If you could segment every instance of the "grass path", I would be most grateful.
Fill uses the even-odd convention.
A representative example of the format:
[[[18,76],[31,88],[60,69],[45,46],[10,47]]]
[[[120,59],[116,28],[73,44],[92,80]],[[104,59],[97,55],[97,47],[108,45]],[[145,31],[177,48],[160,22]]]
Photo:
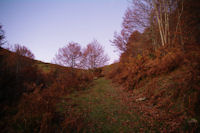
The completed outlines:
[[[70,127],[73,132],[103,132],[107,133],[112,132],[134,132],[147,131],[147,126],[145,122],[140,119],[141,114],[134,111],[134,107],[129,106],[129,99],[127,93],[117,87],[114,87],[109,80],[104,79],[106,78],[101,78],[95,81],[94,80],[94,85],[90,89],[79,92],[74,93],[65,97],[62,103],[59,107],[61,112],[67,112],[66,115],[68,115],[69,119],[67,119],[64,125]]]

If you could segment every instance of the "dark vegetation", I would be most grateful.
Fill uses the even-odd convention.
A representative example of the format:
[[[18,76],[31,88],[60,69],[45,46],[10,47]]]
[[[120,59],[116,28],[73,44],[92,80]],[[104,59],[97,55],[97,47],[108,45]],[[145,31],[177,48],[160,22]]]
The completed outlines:
[[[65,118],[56,112],[56,104],[60,101],[62,96],[80,90],[87,89],[93,78],[93,74],[89,71],[63,67],[58,65],[50,64],[46,64],[15,53],[9,51],[5,49],[1,48],[0,50],[1,66],[0,86],[1,92],[0,91],[1,109],[1,115],[0,113],[1,120],[0,124],[2,132],[40,132],[55,132],[55,130],[61,128],[55,126],[61,126],[60,123]]]
[[[136,0],[132,2],[138,6],[132,9],[128,9],[124,18],[123,28],[121,34],[115,37],[113,43],[122,53],[119,62],[112,65],[109,71],[108,77],[112,79],[113,81],[118,83],[128,90],[133,94],[136,100],[141,98],[145,100],[142,104],[150,107],[149,112],[159,110],[159,112],[166,112],[157,117],[151,113],[149,120],[157,120],[161,123],[166,120],[161,130],[159,131],[171,131],[182,132],[177,128],[182,126],[182,130],[186,130],[190,132],[198,132],[200,127],[197,123],[189,124],[185,121],[195,120],[199,122],[200,118],[200,52],[199,37],[195,35],[200,35],[199,22],[199,13],[198,8],[200,7],[199,2],[195,0],[183,1],[176,1],[176,8],[169,12],[169,21],[168,21],[161,17],[161,12],[159,15],[163,22],[160,22],[166,29],[165,24],[170,25],[168,31],[161,31],[165,29],[154,28],[159,25],[159,22],[147,18],[148,14],[148,10],[143,10],[148,3],[148,1],[138,1]],[[153,23],[146,23],[141,26],[145,30],[141,33],[137,31],[129,32],[129,31],[134,29],[132,26],[145,19]],[[157,10],[161,10],[168,6],[171,1],[165,1],[160,0],[160,4],[158,0],[153,11]],[[166,37],[171,41],[162,42],[163,36],[167,32],[171,33]],[[121,39],[126,37],[128,33],[130,34],[128,40],[124,40],[128,43],[121,43]],[[151,11],[151,15],[158,16]],[[140,109],[140,111],[148,112],[149,111]],[[136,14],[138,10],[140,10],[140,14]],[[177,19],[177,15],[181,15],[181,17]],[[176,31],[173,30],[180,26]],[[160,32],[164,32],[163,33],[161,37]],[[171,124],[173,120],[175,124]],[[176,13],[182,10],[181,13]],[[153,4],[156,1],[152,1]],[[141,14],[142,10],[144,14]],[[165,11],[163,11],[163,17]]]
[[[197,0],[157,0],[133,0],[134,6],[127,9],[125,14],[121,32],[114,35],[113,45],[121,52],[120,60],[116,63],[102,67],[107,60],[106,56],[102,55],[103,51],[96,40],[89,44],[82,52],[78,43],[71,43],[65,47],[61,48],[55,58],[62,66],[55,64],[44,63],[33,59],[34,57],[30,50],[17,44],[12,52],[3,48],[4,40],[4,33],[0,27],[0,94],[0,122],[1,132],[107,132],[200,132],[200,126],[200,42],[199,37],[200,33],[199,24],[200,13],[199,12],[200,2]],[[95,62],[102,58],[99,64]],[[113,80],[113,84],[108,81]]]

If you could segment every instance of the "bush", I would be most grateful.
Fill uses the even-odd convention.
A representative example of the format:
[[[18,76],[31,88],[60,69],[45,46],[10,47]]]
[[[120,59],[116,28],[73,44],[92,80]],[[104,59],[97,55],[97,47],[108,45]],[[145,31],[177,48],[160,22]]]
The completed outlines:
[[[153,52],[151,51],[144,51],[142,55],[139,55],[135,57],[128,57],[127,56],[126,61],[121,62],[116,65],[111,68],[113,68],[108,77],[109,77],[121,84],[126,88],[129,89],[137,88],[137,84],[143,79],[148,76],[155,76],[173,71],[184,63],[184,53],[181,49],[177,48],[161,48]]]

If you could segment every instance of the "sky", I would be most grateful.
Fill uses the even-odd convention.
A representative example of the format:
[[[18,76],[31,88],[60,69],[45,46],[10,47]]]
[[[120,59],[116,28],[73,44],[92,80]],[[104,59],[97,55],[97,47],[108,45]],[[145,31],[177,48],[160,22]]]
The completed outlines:
[[[112,45],[111,41],[113,37],[115,31],[120,31],[122,21],[125,11],[128,6],[128,0],[0,0],[0,23],[3,27],[8,44],[12,45],[17,44],[23,45],[30,49],[35,56],[35,59],[40,60],[46,62],[51,62],[59,48],[61,48],[66,45],[70,42],[76,42],[80,44],[83,48],[89,43],[95,39],[104,47],[105,52],[110,58],[109,64],[119,59],[119,53],[115,52],[116,50]]]

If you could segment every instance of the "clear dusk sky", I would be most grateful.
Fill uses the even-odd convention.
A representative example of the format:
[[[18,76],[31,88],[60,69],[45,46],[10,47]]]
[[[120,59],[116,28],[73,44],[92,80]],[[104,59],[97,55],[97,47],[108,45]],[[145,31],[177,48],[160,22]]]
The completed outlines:
[[[35,55],[35,59],[40,60],[46,62],[51,62],[59,48],[63,47],[63,46],[72,41],[79,43],[83,47],[84,47],[95,38],[105,49],[106,54],[110,57],[110,63],[118,59],[119,54],[116,52],[114,52],[115,49],[110,42],[113,38],[114,31],[120,31],[123,16],[128,5],[128,0],[0,0],[0,24],[3,25],[3,29],[5,32],[7,42],[12,45],[15,44],[19,44],[24,45],[30,49]]]

